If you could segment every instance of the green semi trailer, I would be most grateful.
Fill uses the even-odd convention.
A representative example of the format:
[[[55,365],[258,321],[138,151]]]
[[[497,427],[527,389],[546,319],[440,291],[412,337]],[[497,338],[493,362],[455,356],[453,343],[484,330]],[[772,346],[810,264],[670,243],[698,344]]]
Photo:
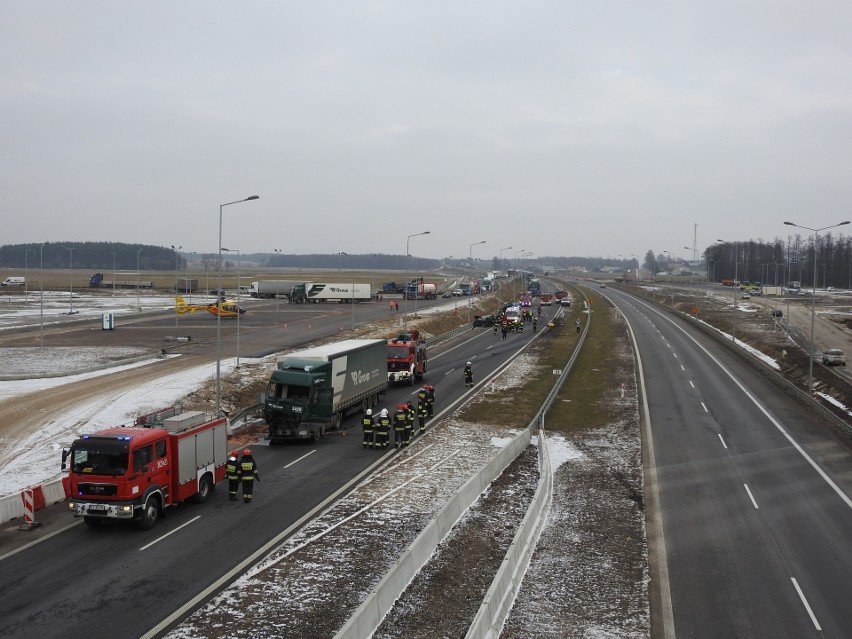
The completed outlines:
[[[387,377],[386,340],[351,339],[287,354],[271,376],[264,401],[264,416],[269,429],[269,438],[273,444],[296,439],[318,440],[326,431],[340,427],[344,416],[350,410],[365,411],[378,403],[380,394],[386,390],[388,384]]]

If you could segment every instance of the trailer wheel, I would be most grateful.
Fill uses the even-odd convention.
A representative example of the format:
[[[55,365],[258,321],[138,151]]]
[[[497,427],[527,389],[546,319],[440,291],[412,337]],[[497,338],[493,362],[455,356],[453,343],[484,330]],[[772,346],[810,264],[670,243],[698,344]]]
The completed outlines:
[[[149,530],[153,528],[159,519],[160,513],[159,501],[157,497],[151,496],[147,500],[136,521],[136,526],[142,530]]]
[[[90,528],[96,528],[100,526],[103,520],[98,517],[84,516],[83,519],[86,526]]]
[[[201,479],[199,483],[198,491],[192,498],[193,502],[198,503],[202,503],[208,500],[214,489],[214,486],[209,474],[205,474]]]
[[[332,416],[331,429],[336,430],[340,429],[342,424],[342,413],[337,413]]]

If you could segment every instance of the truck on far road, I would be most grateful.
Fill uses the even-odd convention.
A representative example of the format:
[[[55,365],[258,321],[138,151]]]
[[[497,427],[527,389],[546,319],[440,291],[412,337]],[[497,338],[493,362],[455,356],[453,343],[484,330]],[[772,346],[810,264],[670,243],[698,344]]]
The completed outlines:
[[[386,341],[379,339],[350,339],[305,350],[289,353],[283,358],[271,376],[264,399],[264,417],[269,429],[268,437],[273,444],[290,440],[309,439],[316,441],[328,430],[340,428],[345,413],[351,410],[365,411],[378,403],[380,394],[388,388]]]
[[[273,298],[281,296],[288,297],[293,287],[302,283],[301,281],[283,280],[263,280],[252,282],[248,292],[251,297],[260,298]]]
[[[330,301],[336,301],[341,303],[370,301],[372,296],[370,284],[354,283],[306,283],[296,285],[291,289],[289,299],[290,303],[305,303],[309,302],[318,303]]]
[[[418,300],[431,299],[437,299],[437,285],[433,283],[413,282],[406,285],[405,298],[409,300],[418,299]]]
[[[88,526],[95,527],[108,519],[133,521],[139,528],[147,530],[156,524],[165,508],[190,499],[199,502],[206,501],[217,483],[223,479],[227,454],[228,419],[224,418],[209,419],[205,413],[192,411],[166,417],[155,427],[138,424],[132,427],[116,427],[81,436],[72,442],[70,449],[63,451],[62,469],[70,457],[70,470],[62,480],[66,490],[68,510],[77,517],[82,517]]]

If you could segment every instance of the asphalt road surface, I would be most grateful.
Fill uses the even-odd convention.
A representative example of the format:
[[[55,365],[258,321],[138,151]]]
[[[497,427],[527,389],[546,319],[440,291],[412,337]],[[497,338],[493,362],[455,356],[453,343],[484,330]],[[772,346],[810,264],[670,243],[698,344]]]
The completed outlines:
[[[357,414],[344,423],[350,427],[330,434],[315,444],[298,444],[273,447],[254,445],[261,478],[252,505],[228,501],[223,485],[206,504],[184,504],[168,510],[168,515],[152,531],[142,532],[126,525],[108,523],[91,530],[64,513],[60,504],[41,513],[55,534],[42,531],[39,542],[29,547],[1,547],[0,562],[3,578],[0,582],[0,637],[37,636],[41,637],[140,638],[170,615],[274,540],[279,540],[351,482],[395,454],[362,449]],[[478,329],[432,350],[427,381],[436,387],[436,414],[445,409],[465,392],[461,373],[467,360],[472,360],[477,380],[495,369],[534,335],[530,330],[502,342],[490,329]],[[312,307],[313,314],[299,308],[287,317],[318,331],[327,330],[340,322],[340,314]],[[280,326],[270,330],[258,325],[251,349],[279,348],[288,333]],[[381,403],[388,408],[411,397],[417,387],[391,387]],[[140,321],[141,330],[161,330],[159,317]],[[194,351],[195,357],[209,357],[210,344]],[[114,385],[127,382],[117,374],[109,377]],[[385,316],[388,309],[375,309],[377,315]]]
[[[656,541],[657,565],[652,567],[658,580],[668,572],[654,615],[669,637],[852,637],[852,607],[847,604],[852,587],[852,460],[846,447],[816,418],[716,340],[695,329],[688,321],[663,313],[625,293],[610,289],[606,292],[630,322],[640,354],[648,405],[648,428],[655,466],[646,466],[646,476],[658,486],[662,534]]]

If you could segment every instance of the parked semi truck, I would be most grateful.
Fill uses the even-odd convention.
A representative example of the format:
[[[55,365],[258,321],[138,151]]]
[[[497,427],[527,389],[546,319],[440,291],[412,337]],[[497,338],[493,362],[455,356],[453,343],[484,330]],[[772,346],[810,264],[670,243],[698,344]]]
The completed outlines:
[[[289,299],[290,303],[297,303],[337,301],[341,303],[371,301],[371,284],[353,283],[305,283],[294,286],[291,290]]]
[[[138,423],[132,427],[114,427],[78,437],[63,454],[62,469],[70,458],[69,474],[64,478],[68,510],[92,528],[108,519],[133,521],[139,528],[150,529],[155,525],[164,509],[189,499],[202,503],[209,497],[216,483],[223,479],[227,452],[228,418],[209,419],[203,412],[192,411],[166,417],[155,427]]]
[[[327,430],[339,428],[345,415],[350,409],[364,411],[378,403],[380,394],[386,390],[388,383],[386,371],[386,340],[350,339],[288,354],[283,359],[271,376],[264,401],[264,417],[269,429],[269,438],[273,444],[296,439],[318,440]]]
[[[274,298],[278,296],[288,297],[292,288],[302,283],[301,281],[285,280],[263,280],[252,282],[248,292],[251,297],[260,298]]]
[[[407,284],[405,292],[405,298],[411,300],[416,299],[420,300],[437,298],[437,285],[433,283],[414,282]]]
[[[387,341],[387,377],[389,383],[406,383],[413,386],[415,381],[421,379],[427,370],[427,359],[425,341],[421,339],[419,331],[413,330]]]

